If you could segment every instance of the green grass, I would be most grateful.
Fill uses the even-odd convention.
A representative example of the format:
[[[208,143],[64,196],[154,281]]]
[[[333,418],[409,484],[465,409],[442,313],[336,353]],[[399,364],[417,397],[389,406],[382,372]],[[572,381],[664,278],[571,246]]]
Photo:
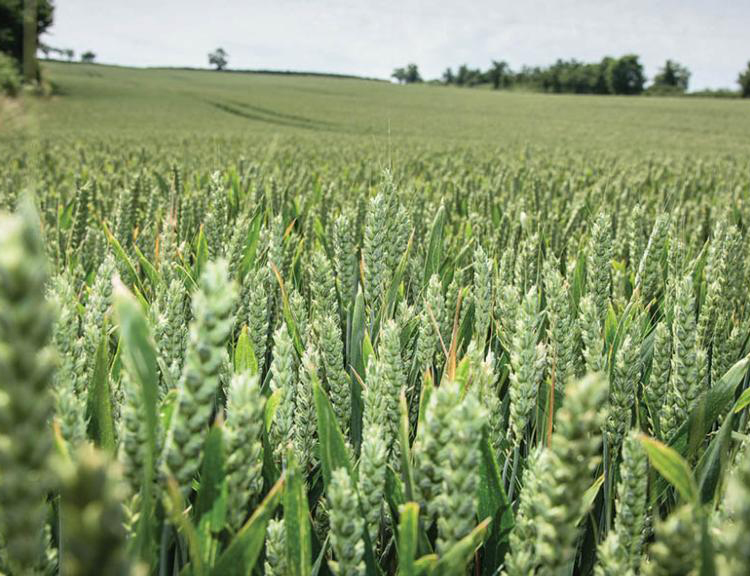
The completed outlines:
[[[639,98],[517,93],[428,86],[399,86],[377,81],[326,77],[261,74],[233,74],[177,69],[142,69],[50,62],[43,65],[60,94],[37,104],[40,131],[47,136],[120,136],[146,139],[153,137],[248,137],[281,135],[368,139],[427,143],[440,147],[453,146],[510,147],[527,145],[585,151],[608,151],[615,154],[678,155],[744,155],[750,151],[750,102],[692,98]]]

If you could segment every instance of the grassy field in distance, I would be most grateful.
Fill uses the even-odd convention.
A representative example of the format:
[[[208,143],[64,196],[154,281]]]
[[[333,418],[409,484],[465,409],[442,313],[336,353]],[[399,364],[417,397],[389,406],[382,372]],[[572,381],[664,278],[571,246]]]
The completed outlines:
[[[143,69],[49,62],[43,65],[60,94],[36,104],[39,114],[38,128],[43,135],[89,135],[130,136],[134,138],[209,136],[243,137],[275,134],[320,137],[389,138],[396,142],[414,140],[439,147],[473,145],[499,147],[528,145],[586,151],[608,151],[614,154],[701,155],[747,154],[750,150],[750,103],[738,100],[556,95],[447,88],[427,85],[399,86],[379,81],[313,76],[294,76],[170,69]]]

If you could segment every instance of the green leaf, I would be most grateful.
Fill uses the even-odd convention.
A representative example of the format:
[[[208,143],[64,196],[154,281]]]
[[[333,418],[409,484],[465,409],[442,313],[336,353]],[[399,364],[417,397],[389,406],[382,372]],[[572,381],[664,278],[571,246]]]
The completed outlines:
[[[427,374],[423,379],[420,394],[420,398],[417,428],[417,435],[419,435],[424,426],[423,426],[426,416],[426,412],[434,386],[433,379],[430,372],[427,372]]]
[[[281,478],[268,493],[263,501],[255,510],[251,517],[234,538],[218,559],[212,572],[212,576],[249,576],[253,569],[259,557],[264,545],[267,525],[275,510],[281,498],[285,479]]]
[[[195,256],[193,271],[193,277],[199,279],[204,268],[209,259],[209,255],[208,246],[204,231],[203,225],[201,225],[199,231],[196,241]]]
[[[698,492],[693,475],[688,464],[675,450],[652,438],[641,435],[640,440],[653,466],[669,483],[673,485],[684,500],[690,503],[697,502]]]
[[[579,512],[579,522],[584,518],[593,505],[598,495],[600,490],[604,483],[604,474],[601,474],[585,492],[583,498],[583,504]]]
[[[207,572],[204,563],[204,549],[202,545],[202,540],[194,525],[185,511],[185,507],[182,496],[176,483],[173,478],[169,478],[167,484],[167,495],[169,499],[169,504],[167,510],[172,523],[179,528],[187,542],[191,563],[190,562],[191,576],[204,576]]]
[[[393,518],[398,518],[400,513],[399,511],[401,507],[405,502],[405,498],[403,490],[403,486],[392,467],[388,466],[386,469],[385,490],[385,499]],[[399,529],[398,525],[394,525],[394,537],[398,541],[399,533]]]
[[[701,539],[700,550],[701,556],[699,576],[715,576],[717,573],[714,547],[709,526],[709,520],[707,514],[700,514],[701,530]]]
[[[253,218],[249,227],[245,245],[242,257],[242,262],[240,268],[240,276],[237,280],[242,280],[253,266],[255,261],[262,222],[263,212],[259,209]]]
[[[442,259],[443,239],[443,232],[446,215],[445,207],[441,205],[433,220],[428,247],[425,259],[425,264],[423,282],[423,286],[427,285],[431,276],[439,271]]]
[[[87,406],[89,417],[88,430],[95,444],[111,455],[116,454],[116,447],[114,423],[112,412],[111,395],[109,383],[109,352],[108,337],[105,328],[96,350],[94,368],[87,401]]]
[[[721,483],[721,479],[727,463],[731,447],[732,429],[735,412],[730,412],[726,417],[719,430],[712,438],[707,448],[696,467],[696,474],[702,503],[709,503],[714,497],[716,489]]]
[[[480,446],[481,454],[477,495],[478,507],[477,511],[480,518],[492,518],[493,521],[485,547],[485,553],[483,568],[485,573],[491,573],[499,568],[502,563],[508,548],[508,538],[514,524],[513,512],[505,492],[498,463],[490,441],[487,429],[485,428]]]
[[[282,312],[289,332],[297,352],[300,358],[304,353],[304,348],[295,319],[290,306],[287,292],[285,288],[284,282],[278,270],[272,262],[271,267],[279,285],[282,304]]]
[[[431,574],[435,567],[437,563],[438,559],[438,555],[432,553],[423,556],[418,559],[415,563],[415,574],[420,575],[426,573]]]
[[[398,433],[398,439],[400,450],[401,470],[405,493],[406,500],[416,500],[416,494],[413,468],[411,456],[411,450],[409,442],[409,431],[410,427],[409,418],[409,410],[404,390],[402,388],[399,399],[399,405],[400,413]]]
[[[286,485],[284,490],[283,499],[287,566],[288,574],[296,576],[311,576],[312,554],[311,535],[308,504],[304,476],[298,465],[294,451],[291,447],[287,452]]]
[[[264,415],[264,422],[266,434],[268,434],[270,430],[284,390],[278,389],[271,394],[266,403]]]
[[[254,376],[258,374],[258,363],[251,340],[250,340],[247,326],[243,326],[236,345],[234,353],[234,370],[236,374],[247,372]]]
[[[702,436],[709,433],[717,418],[730,410],[737,388],[744,378],[750,362],[750,356],[746,356],[731,367],[718,382],[697,400],[696,405],[690,413],[687,422],[683,423],[668,444],[679,453],[683,455],[687,453],[689,442],[689,432],[699,427],[702,431]]]
[[[399,574],[403,576],[416,576],[415,559],[417,551],[419,505],[415,502],[407,502],[401,509],[398,527],[398,558]]]
[[[369,366],[371,358],[374,359],[376,357],[371,339],[369,333],[365,332],[364,336],[363,347],[363,361],[365,369],[365,372],[361,374],[361,378],[365,378],[367,370]]]
[[[439,558],[431,573],[440,576],[451,576],[464,573],[467,566],[477,548],[481,545],[483,541],[488,528],[491,522],[491,518],[487,518],[479,524],[466,536],[458,542]]]
[[[321,468],[326,488],[330,482],[333,471],[341,467],[345,467],[356,485],[356,474],[349,457],[349,452],[342,432],[339,426],[330,401],[318,381],[317,377],[313,373],[312,378],[313,391],[317,420],[317,424],[319,443]]]
[[[102,228],[109,243],[113,250],[114,254],[117,259],[128,273],[129,279],[140,292],[145,293],[144,288],[132,262],[119,242],[111,232],[105,222],[102,222]]]
[[[178,390],[175,388],[169,390],[162,400],[160,407],[159,419],[163,430],[169,430],[172,416],[177,405]]]
[[[358,287],[351,319],[351,325],[347,350],[349,361],[349,373],[352,384],[352,410],[351,433],[355,449],[359,448],[361,433],[363,406],[361,394],[361,389],[357,380],[357,375],[365,376],[364,339],[367,332],[365,303],[361,289]]]
[[[158,424],[157,411],[158,398],[157,389],[158,385],[157,356],[150,330],[150,325],[140,305],[121,283],[114,286],[113,295],[114,307],[119,320],[123,359],[131,377],[140,388],[147,432],[143,468],[144,474],[141,491],[141,505],[136,536],[131,541],[132,551],[145,561],[150,562],[153,543],[153,482],[157,456],[156,452]]]
[[[152,288],[155,290],[164,283],[160,274],[149,260],[143,254],[136,244],[133,247],[135,251],[142,269],[148,278]]]
[[[220,425],[216,424],[211,428],[206,439],[200,478],[200,484],[195,505],[195,517],[200,523],[206,514],[211,532],[218,533],[224,528],[226,518],[227,490],[225,470],[225,458],[223,442],[223,433]]]
[[[733,408],[733,413],[739,413],[750,404],[750,388],[744,390],[744,391],[736,402]]]

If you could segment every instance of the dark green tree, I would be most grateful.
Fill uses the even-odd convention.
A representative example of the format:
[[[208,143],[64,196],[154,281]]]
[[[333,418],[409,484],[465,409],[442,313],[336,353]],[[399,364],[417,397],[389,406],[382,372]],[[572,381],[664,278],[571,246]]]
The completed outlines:
[[[680,92],[685,92],[688,87],[690,75],[690,71],[685,67],[676,62],[671,60],[667,60],[664,66],[654,78],[654,86]]]
[[[409,63],[405,68],[396,68],[390,76],[395,79],[400,83],[418,83],[423,81],[418,69],[417,65],[413,63]]]
[[[738,82],[740,86],[741,94],[743,98],[750,98],[750,63],[749,61],[745,70],[739,74],[738,78]]]
[[[627,54],[618,59],[611,60],[608,67],[607,76],[609,91],[614,94],[627,95],[633,95],[642,93],[644,88],[645,81],[645,77],[642,66],[637,55],[633,54]]]
[[[96,58],[96,54],[91,51],[87,51],[81,54],[81,62],[88,63],[92,63],[94,62]]]
[[[0,0],[0,52],[7,54],[21,64],[23,57],[24,4],[24,0]],[[54,6],[51,0],[37,0],[37,19],[36,24],[37,38],[46,31],[53,21]]]
[[[442,78],[442,82],[447,85],[455,83],[455,79],[454,74],[452,70],[452,68],[448,67],[443,73]]]
[[[417,64],[411,63],[407,65],[406,70],[405,83],[415,83],[422,82],[422,78],[419,72]]]
[[[223,48],[219,47],[215,51],[208,54],[208,60],[210,65],[214,66],[216,70],[220,71],[225,69],[228,63],[228,54]]]
[[[482,82],[482,72],[478,69],[471,69],[465,64],[460,66],[456,75],[455,83],[460,86],[473,86]]]
[[[493,61],[487,75],[493,86],[493,89],[497,90],[501,88],[506,88],[511,85],[512,77],[512,72],[508,63],[504,61]]]

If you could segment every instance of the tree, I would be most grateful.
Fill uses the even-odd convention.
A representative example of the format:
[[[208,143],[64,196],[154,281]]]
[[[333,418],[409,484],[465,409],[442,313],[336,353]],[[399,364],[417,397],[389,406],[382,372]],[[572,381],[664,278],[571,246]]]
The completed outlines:
[[[73,61],[73,60],[75,56],[75,51],[72,49],[67,48],[69,49],[65,49],[62,51],[68,60],[69,61]]]
[[[96,54],[91,51],[87,51],[81,54],[81,62],[86,63],[92,63],[94,62],[96,58]]]
[[[225,69],[228,63],[228,55],[223,48],[219,47],[215,51],[208,54],[208,60],[210,65],[215,66],[216,70],[220,71]]]
[[[628,54],[618,59],[614,59],[609,62],[607,76],[609,91],[614,94],[631,95],[642,93],[645,82],[645,78],[642,65],[639,60],[638,56],[634,54]]]
[[[455,82],[455,78],[453,73],[452,68],[448,67],[443,73],[442,78],[442,82],[447,85],[452,84]]]
[[[501,88],[506,88],[511,85],[512,76],[512,72],[508,63],[504,61],[496,61],[492,60],[492,65],[487,75],[493,86],[493,89],[497,90]]]
[[[739,74],[738,79],[738,83],[740,84],[741,92],[743,98],[750,98],[750,63],[749,61],[745,70]]]
[[[406,72],[405,83],[417,83],[422,82],[422,78],[419,72],[417,65],[413,63],[409,63],[406,68]]]
[[[482,79],[482,75],[480,69],[471,69],[465,63],[459,67],[456,77],[455,83],[460,86],[473,86],[479,84]]]
[[[24,6],[24,0],[0,0],[0,52],[10,55],[16,62],[21,63],[23,56]],[[51,0],[36,0],[36,30],[37,38],[46,31],[53,21],[54,6]]]
[[[654,78],[654,87],[679,92],[684,92],[687,90],[690,76],[690,71],[685,67],[671,60],[667,60],[664,66]]]
[[[395,68],[390,76],[400,83],[417,83],[423,81],[419,72],[417,64],[410,63],[405,67]]]

